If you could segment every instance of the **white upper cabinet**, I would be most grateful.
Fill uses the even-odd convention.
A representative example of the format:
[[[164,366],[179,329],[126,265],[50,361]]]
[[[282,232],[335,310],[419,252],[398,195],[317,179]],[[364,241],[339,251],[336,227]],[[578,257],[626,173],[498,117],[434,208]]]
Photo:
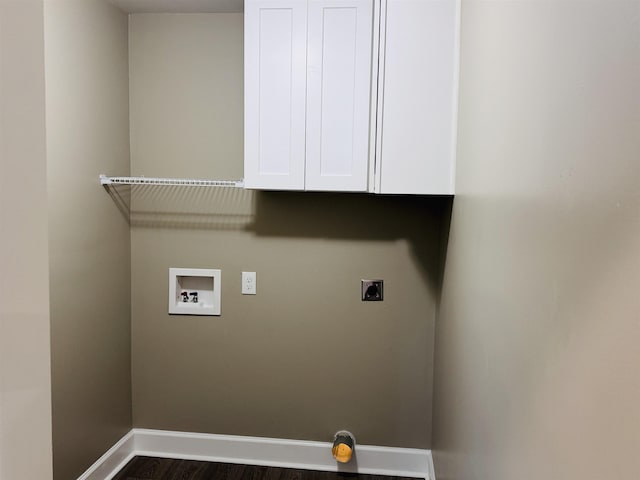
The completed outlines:
[[[294,190],[341,191],[365,191],[394,194],[454,194],[460,0],[245,0],[245,184],[248,188]]]
[[[383,0],[381,16],[378,116],[377,160],[374,190],[379,193],[426,194],[454,194],[457,118],[459,27],[459,0]]]
[[[373,0],[245,0],[245,184],[248,188],[341,191],[367,191],[368,183],[372,66]]]
[[[306,78],[307,2],[298,0],[246,0],[245,8],[245,186],[249,188],[280,189],[304,189],[306,94]]]
[[[307,91],[306,190],[317,190],[366,191],[368,186],[371,92],[372,33],[373,17],[372,0],[309,0],[307,59]]]

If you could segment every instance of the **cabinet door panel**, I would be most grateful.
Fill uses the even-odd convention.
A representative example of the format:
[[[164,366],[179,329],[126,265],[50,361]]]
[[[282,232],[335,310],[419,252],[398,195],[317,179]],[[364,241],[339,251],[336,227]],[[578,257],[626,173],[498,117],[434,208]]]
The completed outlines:
[[[304,189],[306,73],[306,32],[307,12],[306,3],[298,0],[246,0],[245,5],[245,185],[249,188]]]
[[[381,142],[378,146],[381,165],[381,193],[453,194],[455,159],[459,4],[458,0],[386,0],[386,12],[383,11],[384,45],[383,97],[381,131]]]
[[[332,190],[363,191],[367,190],[369,157],[369,123],[372,49],[373,7],[372,0],[309,0],[307,79],[307,107],[306,190]]]

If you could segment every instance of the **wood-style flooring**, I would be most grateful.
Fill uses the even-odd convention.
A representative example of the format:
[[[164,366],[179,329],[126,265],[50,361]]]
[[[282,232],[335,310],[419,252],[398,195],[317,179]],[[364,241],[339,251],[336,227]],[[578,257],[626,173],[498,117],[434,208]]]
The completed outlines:
[[[400,477],[315,471],[274,467],[256,466],[206,462],[202,461],[170,459],[139,456],[132,459],[112,480],[400,480]]]

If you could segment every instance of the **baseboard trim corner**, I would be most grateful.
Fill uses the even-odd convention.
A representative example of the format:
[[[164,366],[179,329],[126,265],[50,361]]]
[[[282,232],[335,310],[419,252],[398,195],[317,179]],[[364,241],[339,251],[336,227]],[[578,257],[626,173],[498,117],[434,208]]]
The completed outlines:
[[[79,477],[78,480],[109,480],[119,471],[136,455],[135,450],[135,435],[133,430],[128,433],[113,446]]]
[[[222,435],[143,429],[133,429],[106,453],[77,480],[110,480],[133,456],[147,456],[257,465],[313,470],[423,478],[430,480],[434,480],[432,455],[430,450],[361,445],[357,445],[353,461],[347,464],[337,464],[331,455],[331,444],[327,442],[305,441],[244,436]]]

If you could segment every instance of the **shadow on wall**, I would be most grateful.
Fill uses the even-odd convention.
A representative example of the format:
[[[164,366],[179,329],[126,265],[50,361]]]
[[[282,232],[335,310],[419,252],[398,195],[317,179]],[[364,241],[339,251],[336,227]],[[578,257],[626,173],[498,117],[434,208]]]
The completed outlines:
[[[453,201],[451,196],[404,196],[349,193],[257,191],[232,188],[182,187],[178,186],[114,186],[104,187],[133,228],[190,229],[220,231],[245,231],[259,237],[309,238],[317,239],[386,242],[406,240],[417,263],[430,287],[436,291],[440,288]]]
[[[104,187],[116,206],[132,227],[198,230],[245,230],[254,222],[255,200],[254,192],[236,188],[224,188],[141,185],[110,185]]]
[[[255,218],[250,228],[259,236],[325,239],[342,239],[358,241],[387,242],[406,240],[410,246],[412,255],[420,269],[426,282],[433,291],[440,291],[445,244],[448,234],[452,197],[438,196],[386,196],[368,194],[303,192],[258,192]]]

